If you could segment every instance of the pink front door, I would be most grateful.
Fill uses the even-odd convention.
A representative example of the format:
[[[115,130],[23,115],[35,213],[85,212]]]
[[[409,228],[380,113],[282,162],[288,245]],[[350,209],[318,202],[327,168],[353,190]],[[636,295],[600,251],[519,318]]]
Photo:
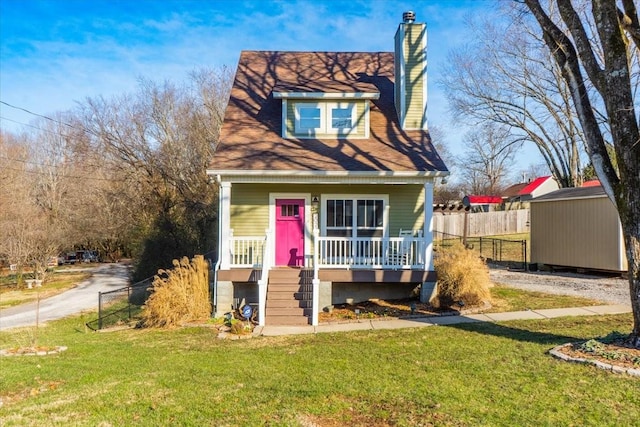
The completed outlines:
[[[276,250],[275,260],[276,266],[304,266],[304,199],[276,199],[276,217],[275,234],[276,240],[275,244]]]

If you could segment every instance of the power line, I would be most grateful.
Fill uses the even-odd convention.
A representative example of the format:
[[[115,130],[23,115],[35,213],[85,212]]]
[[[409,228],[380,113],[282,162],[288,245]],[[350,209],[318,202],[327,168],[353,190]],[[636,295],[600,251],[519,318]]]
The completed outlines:
[[[67,136],[60,133],[45,129],[41,128],[37,126],[11,119],[5,117],[0,115],[0,119],[3,120],[11,122],[24,126],[28,127],[57,136],[63,137]]]
[[[66,165],[43,164],[20,159],[6,157],[0,155],[0,160],[6,160],[10,162],[16,162],[39,167],[44,168],[52,168],[57,169],[65,166]],[[94,176],[87,176],[69,175],[63,173],[59,175],[62,178],[78,179],[114,182],[129,182],[125,179],[107,178],[101,178]],[[47,175],[47,171],[43,171],[28,169],[19,169],[8,166],[4,166],[3,169],[19,172],[23,172],[40,175]]]
[[[5,105],[11,108],[17,109],[32,115],[46,119],[55,123],[61,124],[70,127],[74,129],[78,129],[72,125],[52,118],[44,115],[33,112],[25,108],[16,106],[1,100],[0,99],[0,103]],[[83,131],[87,131],[85,130],[83,129]]]

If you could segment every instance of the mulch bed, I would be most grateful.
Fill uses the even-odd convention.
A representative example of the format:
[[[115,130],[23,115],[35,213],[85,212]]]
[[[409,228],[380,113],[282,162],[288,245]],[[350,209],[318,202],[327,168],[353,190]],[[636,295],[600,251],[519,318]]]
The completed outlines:
[[[549,352],[556,357],[569,361],[593,364],[600,368],[620,373],[626,373],[640,378],[640,349],[633,347],[623,339],[619,339],[612,342],[604,343],[597,340],[591,340],[586,343],[597,342],[598,351],[589,351],[585,350],[585,343],[571,343],[559,346]]]
[[[455,306],[436,308],[426,303],[421,303],[417,300],[413,299],[385,300],[371,300],[354,304],[342,304],[334,305],[332,309],[325,309],[319,313],[319,322],[326,323],[345,322],[366,319],[401,318],[410,317],[423,317],[432,316],[455,315],[486,309],[488,306],[476,307],[465,307]]]

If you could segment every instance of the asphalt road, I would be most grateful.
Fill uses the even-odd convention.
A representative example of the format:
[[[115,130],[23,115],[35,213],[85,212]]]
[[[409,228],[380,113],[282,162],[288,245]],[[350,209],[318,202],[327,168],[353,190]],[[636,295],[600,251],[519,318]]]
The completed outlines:
[[[129,284],[129,279],[127,266],[119,263],[106,264],[93,268],[93,275],[74,288],[50,298],[41,300],[39,306],[39,322],[41,323],[66,317],[88,310],[98,310],[98,293],[125,287]],[[33,302],[0,310],[0,330],[18,327],[35,326],[36,320],[36,309],[37,303]]]

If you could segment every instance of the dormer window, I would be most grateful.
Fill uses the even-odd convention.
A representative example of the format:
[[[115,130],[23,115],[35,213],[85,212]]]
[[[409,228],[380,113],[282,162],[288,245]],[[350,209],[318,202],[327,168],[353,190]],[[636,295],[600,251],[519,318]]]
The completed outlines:
[[[369,117],[370,101],[379,99],[379,93],[376,87],[368,83],[359,82],[347,83],[334,81],[326,82],[314,81],[312,85],[325,90],[317,90],[309,85],[303,86],[293,83],[282,82],[275,87],[273,93],[274,98],[282,100],[282,134],[283,138],[320,139],[348,138],[355,139],[369,137]]]
[[[358,106],[356,103],[344,102],[330,102],[298,102],[294,103],[295,125],[295,134],[302,136],[335,135],[348,135],[353,132],[357,132],[357,116]]]

